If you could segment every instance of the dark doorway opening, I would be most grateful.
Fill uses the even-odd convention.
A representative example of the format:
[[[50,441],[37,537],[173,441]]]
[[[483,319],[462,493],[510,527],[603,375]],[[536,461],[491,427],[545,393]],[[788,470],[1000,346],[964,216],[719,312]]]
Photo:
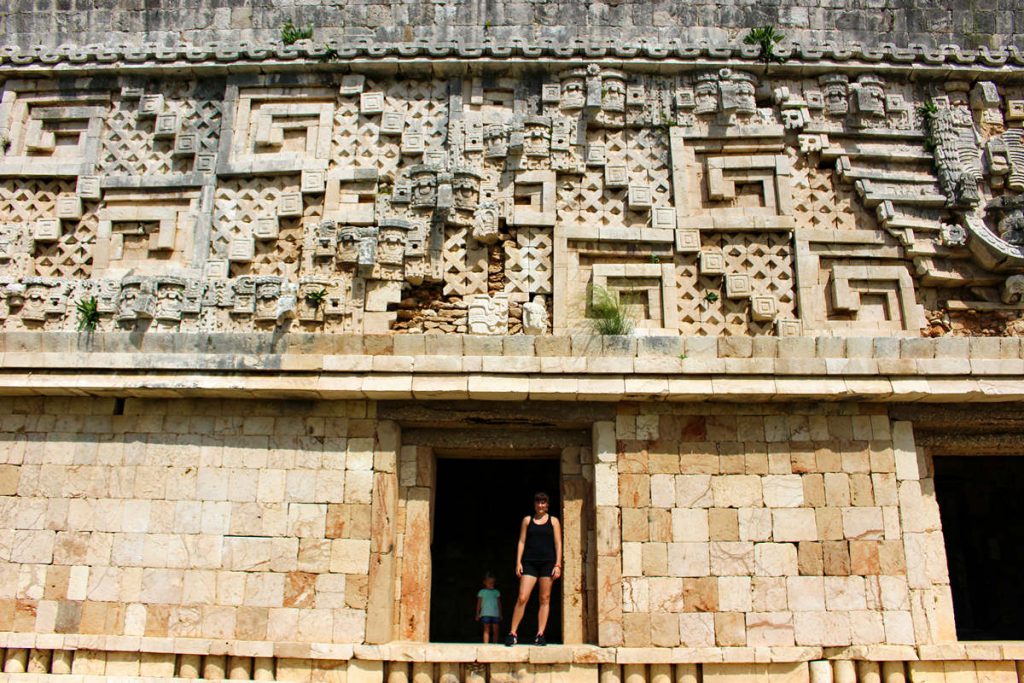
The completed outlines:
[[[958,640],[1024,640],[1024,583],[1020,580],[1024,551],[1024,457],[956,457],[936,456],[934,460],[935,483],[947,555]]]
[[[560,474],[557,455],[549,458],[512,459],[463,459],[439,457],[437,463],[433,542],[431,549],[432,571],[430,635],[431,642],[482,642],[482,628],[474,619],[477,594],[486,571],[495,574],[501,596],[503,620],[500,630],[502,639],[507,634],[518,590],[515,563],[519,528],[523,517],[533,512],[533,495],[540,490],[549,495],[551,513],[561,519]],[[561,642],[562,627],[561,582],[556,580],[552,589],[550,615],[545,634],[549,642]],[[536,633],[538,592],[535,588],[519,631],[522,643]]]

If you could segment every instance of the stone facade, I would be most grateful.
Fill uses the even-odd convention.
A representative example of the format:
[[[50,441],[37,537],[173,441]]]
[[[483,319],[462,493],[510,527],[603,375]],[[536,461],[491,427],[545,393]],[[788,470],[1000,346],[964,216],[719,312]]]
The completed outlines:
[[[508,41],[504,24],[480,42],[482,7],[431,5],[456,19],[420,28],[422,39],[464,19],[472,35],[399,43],[326,36],[285,46],[272,40],[280,14],[249,7],[214,11],[215,29],[250,22],[260,42],[178,45],[159,31],[129,46],[3,49],[0,67],[0,667],[11,681],[219,679],[354,683],[730,683],[1021,683],[1024,648],[1019,643],[958,641],[953,574],[937,496],[936,458],[975,454],[1020,455],[1024,387],[1024,54],[1019,49],[783,43],[777,63],[750,45],[703,43],[602,38],[628,12],[643,27],[685,10],[629,3],[568,10],[563,3],[496,7],[511,26],[530,13],[561,13],[537,40]],[[565,549],[559,646],[510,648],[430,642],[439,459],[545,459],[556,467]],[[362,11],[389,23],[424,7],[349,4],[336,23],[351,34]],[[777,9],[802,39],[821,37],[825,11],[788,4]],[[995,22],[995,37],[1021,34],[1002,9],[938,26],[943,35]],[[26,45],[47,5],[4,15],[11,39]],[[597,334],[603,291],[633,326],[631,334]],[[844,20],[874,32],[900,11],[850,10]],[[735,20],[719,16],[705,36],[732,35]],[[106,10],[81,15],[83,36]]]

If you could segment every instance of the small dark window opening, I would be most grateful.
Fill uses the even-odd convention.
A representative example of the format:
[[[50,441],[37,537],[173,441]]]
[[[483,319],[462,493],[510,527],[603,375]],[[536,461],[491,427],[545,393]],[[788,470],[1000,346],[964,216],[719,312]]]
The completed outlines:
[[[936,493],[939,505],[949,570],[957,633],[959,640],[1024,640],[1024,582],[1020,579],[1024,561],[1024,457],[996,456],[945,457],[936,455],[934,462]]]
[[[124,415],[125,405],[125,398],[115,398],[114,403],[113,411],[113,415]]]

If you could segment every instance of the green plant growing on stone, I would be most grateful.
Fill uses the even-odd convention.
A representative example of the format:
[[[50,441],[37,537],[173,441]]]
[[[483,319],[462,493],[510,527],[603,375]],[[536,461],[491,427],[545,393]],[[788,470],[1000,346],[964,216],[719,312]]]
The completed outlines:
[[[938,106],[931,100],[926,100],[924,103],[918,106],[917,111],[921,119],[925,135],[923,145],[927,151],[934,152],[937,145],[933,131],[933,126],[934,120],[938,114]]]
[[[325,63],[330,62],[338,61],[340,57],[339,53],[336,48],[330,47],[326,47],[324,52],[319,58],[320,61]]]
[[[617,335],[628,335],[632,333],[634,323],[617,295],[605,288],[597,285],[590,286],[591,316],[588,321],[594,333],[602,336]]]
[[[312,290],[305,293],[304,297],[305,303],[317,311],[325,304],[327,297],[327,293],[326,289],[321,289],[319,290]]]
[[[772,63],[784,63],[786,58],[776,53],[775,50],[776,45],[784,40],[785,36],[781,33],[776,31],[774,27],[770,25],[763,26],[752,28],[743,39],[744,44],[751,45],[755,45],[759,47],[759,52],[758,59],[763,62],[766,66]]]
[[[78,327],[79,331],[94,332],[99,322],[100,316],[98,308],[98,302],[96,297],[80,298],[76,303],[76,309],[78,317]]]
[[[719,297],[718,293],[714,291],[709,290],[704,293],[704,300],[709,303],[714,303],[718,301]]]
[[[291,45],[300,40],[312,39],[314,27],[311,23],[305,27],[297,27],[291,20],[287,20],[281,28],[281,40],[284,45]]]
[[[661,264],[661,258],[658,254],[652,253],[649,256],[649,262],[652,264]]]

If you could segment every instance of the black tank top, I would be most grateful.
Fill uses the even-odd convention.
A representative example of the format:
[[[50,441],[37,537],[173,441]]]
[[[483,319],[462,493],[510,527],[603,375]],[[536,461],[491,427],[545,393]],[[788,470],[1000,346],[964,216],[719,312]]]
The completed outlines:
[[[544,524],[537,524],[531,515],[528,525],[522,560],[534,562],[555,562],[554,531],[550,514]]]

